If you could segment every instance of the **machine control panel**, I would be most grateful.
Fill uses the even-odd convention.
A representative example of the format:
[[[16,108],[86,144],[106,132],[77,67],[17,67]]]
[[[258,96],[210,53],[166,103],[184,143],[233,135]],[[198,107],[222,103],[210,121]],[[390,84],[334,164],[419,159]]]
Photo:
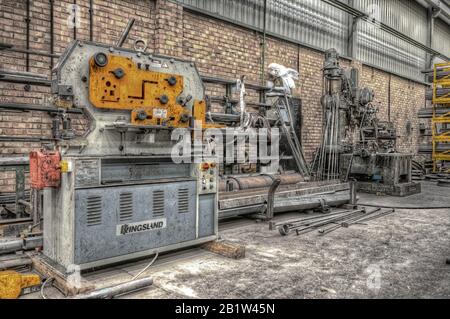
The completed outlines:
[[[197,170],[198,184],[198,194],[208,194],[217,192],[218,178],[218,165],[213,162],[205,162],[198,164]]]

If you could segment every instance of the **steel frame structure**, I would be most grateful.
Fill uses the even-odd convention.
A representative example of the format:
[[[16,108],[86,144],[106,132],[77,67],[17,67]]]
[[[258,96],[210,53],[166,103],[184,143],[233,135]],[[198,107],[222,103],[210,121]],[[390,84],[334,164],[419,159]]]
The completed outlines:
[[[445,114],[441,114],[438,112],[441,107],[450,107],[450,92],[442,96],[438,96],[437,93],[438,88],[450,88],[450,74],[442,77],[438,79],[438,70],[446,69],[450,70],[450,63],[443,63],[434,65],[433,105],[432,128],[432,149],[433,171],[438,172],[438,163],[441,162],[450,161],[450,149],[439,150],[438,146],[442,144],[450,145],[450,112],[446,112]],[[449,168],[448,172],[450,172]]]

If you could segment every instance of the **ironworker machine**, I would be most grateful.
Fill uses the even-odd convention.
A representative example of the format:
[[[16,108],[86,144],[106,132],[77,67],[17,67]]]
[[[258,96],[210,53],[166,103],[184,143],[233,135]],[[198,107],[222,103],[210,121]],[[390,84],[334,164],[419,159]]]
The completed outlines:
[[[171,141],[171,131],[176,128],[189,128],[191,138],[195,120],[202,122],[204,128],[212,126],[205,122],[205,103],[204,87],[194,64],[177,59],[150,55],[143,51],[109,47],[94,43],[75,41],[64,52],[52,74],[52,103],[62,109],[61,116],[54,117],[53,132],[57,147],[30,153],[30,174],[32,187],[42,191],[44,255],[66,269],[76,266],[85,269],[132,259],[159,252],[186,247],[214,240],[217,235],[217,182],[218,168],[214,162],[200,163],[173,163],[171,156],[172,148],[177,141]],[[87,131],[81,136],[75,134],[69,118],[64,111],[71,108],[82,109],[89,122]]]
[[[324,121],[322,143],[316,154],[313,164],[314,177],[319,180],[327,180],[339,178],[343,180],[355,179],[359,190],[372,193],[383,193],[396,196],[405,196],[421,192],[420,184],[412,181],[412,154],[404,154],[396,152],[396,131],[392,123],[380,120],[377,116],[378,108],[373,105],[374,93],[370,88],[360,88],[358,70],[353,68],[347,69],[341,68],[339,61],[339,55],[335,49],[326,51],[323,71],[324,75],[324,94],[322,98]]]

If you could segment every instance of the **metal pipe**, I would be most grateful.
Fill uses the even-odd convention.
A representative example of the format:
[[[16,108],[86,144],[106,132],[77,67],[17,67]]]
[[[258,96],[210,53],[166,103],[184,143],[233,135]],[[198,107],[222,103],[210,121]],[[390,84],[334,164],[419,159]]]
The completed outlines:
[[[0,255],[2,254],[19,251],[20,250],[30,250],[34,249],[43,245],[43,238],[42,236],[32,237],[23,239],[11,240],[13,241],[0,242]]]
[[[357,203],[356,185],[356,183],[355,181],[351,181],[350,184],[350,204],[352,205],[356,205]]]
[[[0,271],[3,270],[7,270],[13,268],[19,267],[30,266],[32,265],[32,260],[29,258],[23,258],[17,259],[18,258],[14,259],[6,260],[0,262]]]
[[[94,23],[93,14],[94,14],[93,9],[93,0],[90,0],[89,3],[89,17],[90,25],[89,34],[90,34],[89,38],[91,42],[94,41],[93,38]]]
[[[334,194],[317,196],[311,195],[299,198],[293,200],[288,198],[276,199],[275,197],[273,213],[277,213],[292,212],[297,211],[297,212],[306,210],[319,208],[322,205],[321,200],[325,201],[329,206],[338,207],[343,205],[349,203],[349,195],[347,192],[344,194]],[[221,209],[219,212],[219,219],[222,219],[239,216],[253,214],[258,214],[264,211],[266,204],[254,204],[256,205],[240,206],[228,209]]]
[[[221,78],[211,76],[203,75],[201,77],[203,82],[210,83],[236,86],[236,80]],[[258,90],[270,91],[271,89],[270,87],[258,85],[256,84],[246,83],[246,87],[247,89]]]
[[[269,220],[273,219],[274,214],[273,207],[274,209],[274,205],[275,193],[277,189],[281,182],[280,178],[273,181],[273,182],[269,189],[268,196],[267,205],[266,218]]]
[[[122,47],[122,46],[126,40],[130,31],[133,26],[135,22],[135,19],[133,18],[131,18],[128,23],[127,25],[116,44],[117,47]]]
[[[274,208],[274,212],[277,213],[285,212],[300,211],[318,208],[322,205],[319,199],[324,199],[328,206],[338,207],[343,205],[349,203],[349,197],[348,193],[346,194],[342,194],[323,196],[318,197],[314,197],[302,198],[294,202],[294,201],[289,202],[287,198],[283,203],[277,202],[279,203],[275,202]]]
[[[438,88],[436,91],[436,95],[438,98],[450,94],[450,88]],[[433,90],[431,89],[429,90],[427,90],[425,96],[426,100],[430,100],[430,102],[433,98]]]
[[[352,223],[345,225],[342,226],[347,227],[350,225],[365,222],[380,218],[391,214],[395,213],[395,208],[394,210],[393,208],[389,210],[372,216],[365,216],[358,220],[352,222]],[[370,213],[372,214],[381,210],[381,208],[378,208],[374,211]]]
[[[325,218],[324,220],[320,220],[316,222],[304,225],[291,226],[287,225],[287,229],[286,226],[284,226],[279,228],[280,230],[284,230],[288,229],[288,232],[292,230],[296,231],[297,235],[304,234],[315,230],[322,226],[324,226],[351,218],[352,218],[361,214],[364,213],[364,210],[357,210],[355,211],[349,211],[345,212],[342,215],[330,218]],[[280,231],[281,234],[284,235],[284,233]]]
[[[27,104],[19,103],[0,103],[0,108],[3,109],[15,110],[26,111],[40,111],[52,113],[57,113],[63,111],[57,108],[40,105]],[[72,108],[68,109],[64,109],[64,112],[74,114],[81,114],[84,112],[80,109],[75,108]]]
[[[42,56],[49,57],[59,58],[60,55],[56,54],[53,54],[45,52],[33,50],[21,49],[22,48],[9,47],[11,48],[7,48],[3,49],[5,50],[17,53],[26,53],[26,54]]]
[[[223,209],[219,211],[219,220],[233,217],[240,216],[248,215],[258,213],[262,213],[266,207],[266,205],[262,204],[256,204],[258,205],[245,206],[228,209]]]
[[[375,218],[372,215],[381,210],[381,208],[376,208],[370,212],[366,212],[365,209],[361,210],[360,213],[347,219],[345,219],[336,225],[333,225],[330,227],[318,230],[321,235],[325,235],[334,231],[340,228],[347,228],[351,226],[352,225],[360,223],[360,222],[370,220]],[[374,216],[380,216],[381,214]]]
[[[31,23],[30,16],[30,0],[27,0],[26,3],[26,20],[25,18],[26,26],[26,49],[29,50],[30,48],[30,21]],[[26,70],[29,71],[29,63],[30,65],[29,57],[29,53],[26,53]]]
[[[31,203],[27,202],[26,200],[20,199],[19,201],[18,199],[18,204],[20,204],[28,208],[28,209],[32,209],[32,207]]]
[[[50,60],[51,68],[52,69],[53,69],[54,63],[54,56],[53,58],[54,50],[54,0],[50,0],[49,3],[50,1],[50,53],[52,56],[50,57],[51,61]]]
[[[267,0],[264,0],[263,13],[263,30],[262,34],[263,36],[261,46],[261,85],[264,85],[265,79],[265,68],[266,48],[266,34],[267,14]]]
[[[388,121],[391,122],[391,90],[392,86],[391,85],[392,76],[393,75],[389,74],[388,81]]]
[[[280,223],[276,223],[272,222],[273,223],[273,227],[279,227],[287,224],[288,225],[298,225],[300,224],[307,225],[321,221],[328,220],[332,217],[336,217],[350,212],[349,210],[343,210],[345,211],[340,211],[332,213],[322,214],[316,216],[303,218],[299,220],[300,219],[292,220],[288,220]]]
[[[107,299],[112,298],[115,296],[124,294],[128,293],[145,288],[153,284],[153,278],[144,278],[140,279],[123,283],[118,285],[104,288],[91,292],[84,294],[77,295],[69,299]]]
[[[226,176],[221,179],[219,188],[221,192],[227,191],[226,184],[231,184],[234,191],[240,190],[255,189],[261,188],[270,187],[274,181],[274,180],[279,179],[281,185],[290,185],[299,183],[305,181],[302,175],[295,173],[293,174],[265,175],[251,176],[240,177],[234,176]]]
[[[23,240],[21,239],[17,240],[15,240],[3,242],[0,242],[0,255],[3,254],[17,251],[22,249],[23,245]]]
[[[433,37],[435,30],[435,18],[437,17],[436,12],[435,13],[433,7],[429,7],[427,10],[427,25],[428,29],[427,40],[427,44],[430,48],[431,47],[433,46]],[[433,65],[434,55],[427,53],[427,67],[432,69]]]
[[[4,141],[9,142],[14,141],[33,142],[52,141],[54,141],[54,139],[52,138],[34,137],[30,136],[17,136],[1,135],[0,137],[0,141]]]
[[[77,18],[76,13],[77,15],[77,4],[76,0],[73,0],[73,5],[74,3],[73,10],[73,39],[76,40],[77,38],[77,30],[76,26]]]
[[[33,77],[14,75],[10,75],[4,74],[6,75],[0,75],[0,81],[14,83],[26,84],[35,85],[47,86],[51,86],[51,81],[45,79]]]
[[[40,79],[46,79],[48,78],[44,75],[34,73],[30,72],[24,72],[13,70],[4,69],[0,69],[0,76],[7,75],[19,76],[26,77],[32,77]]]
[[[418,118],[432,118],[433,114],[433,109],[431,108],[422,108],[424,109],[420,109],[418,113]],[[436,114],[439,115],[443,115],[449,112],[450,112],[450,106],[446,107],[443,107],[436,110]],[[432,93],[430,93],[430,101],[432,98]],[[448,92],[449,94],[450,92],[450,88]]]

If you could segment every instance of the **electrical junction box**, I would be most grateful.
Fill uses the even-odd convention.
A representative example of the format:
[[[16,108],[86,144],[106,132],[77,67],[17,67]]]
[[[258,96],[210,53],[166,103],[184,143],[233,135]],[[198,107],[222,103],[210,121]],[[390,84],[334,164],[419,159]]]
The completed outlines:
[[[30,152],[29,156],[30,162],[30,183],[32,188],[39,190],[41,190],[47,187],[59,187],[60,183],[60,156],[59,152],[53,152],[41,150],[42,151],[34,151]]]

